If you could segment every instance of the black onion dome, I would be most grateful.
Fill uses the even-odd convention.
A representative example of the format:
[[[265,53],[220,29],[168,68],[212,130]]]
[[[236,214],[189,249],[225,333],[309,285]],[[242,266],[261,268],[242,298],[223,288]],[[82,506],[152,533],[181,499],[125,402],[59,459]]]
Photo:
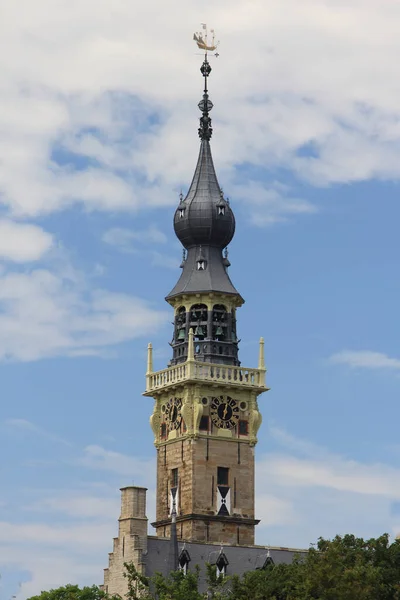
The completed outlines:
[[[224,198],[217,179],[212,158],[209,140],[202,139],[199,156],[192,183],[185,199],[182,199],[175,213],[174,220],[175,233],[185,248],[204,245],[214,246],[222,249],[228,245],[234,236],[235,228],[235,220],[233,212],[228,203]]]

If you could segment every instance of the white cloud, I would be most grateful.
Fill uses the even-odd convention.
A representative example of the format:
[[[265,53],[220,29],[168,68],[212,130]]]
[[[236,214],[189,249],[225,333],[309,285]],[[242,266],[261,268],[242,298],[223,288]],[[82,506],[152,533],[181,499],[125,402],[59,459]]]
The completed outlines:
[[[231,186],[233,196],[237,199],[247,203],[247,209],[250,217],[250,221],[255,225],[261,227],[279,222],[287,221],[289,217],[298,214],[312,214],[318,211],[317,207],[304,199],[291,197],[291,191],[288,187],[276,181],[269,184],[262,184],[258,182],[250,181],[246,184],[234,185]]]
[[[0,259],[10,260],[19,263],[35,261],[41,258],[51,247],[53,243],[53,239],[51,235],[35,225],[18,223],[4,219],[0,221]]]
[[[181,184],[190,180],[197,152],[195,110],[202,91],[191,33],[198,25],[198,8],[193,4],[179,0],[176,9],[180,15],[179,21],[162,0],[152,0],[139,8],[119,0],[111,13],[107,2],[84,0],[78,6],[58,0],[39,0],[33,4],[25,0],[22,19],[19,4],[10,3],[3,12],[0,27],[0,65],[2,72],[0,103],[0,188],[2,201],[13,213],[32,216],[58,210],[78,201],[90,209],[123,210],[174,203]],[[400,8],[397,4],[352,0],[346,3],[290,0],[254,1],[250,7],[244,0],[222,1],[217,5],[208,0],[203,7],[221,39],[220,58],[214,62],[210,86],[215,108],[213,112],[216,163],[227,193],[234,189],[236,167],[246,165],[259,168],[263,177],[277,166],[292,170],[297,176],[318,185],[363,180],[372,177],[398,179],[400,174],[399,116],[400,92],[396,85],[400,44],[395,24],[400,17]],[[284,199],[283,216],[313,212],[307,200]],[[252,179],[242,168],[239,172],[244,184]],[[272,199],[265,193],[266,212]]]
[[[0,520],[0,563],[3,567],[29,573],[29,580],[23,583],[16,595],[21,600],[43,590],[71,583],[82,585],[102,584],[103,570],[107,565],[109,553],[112,549],[113,539],[117,533],[120,510],[120,492],[107,482],[106,472],[117,475],[122,484],[130,484],[134,476],[138,485],[154,485],[155,461],[139,459],[108,450],[100,446],[88,446],[79,459],[69,465],[78,469],[77,487],[29,489],[23,486],[10,491],[17,521]],[[83,484],[81,468],[103,471],[100,484],[91,480],[86,472]],[[155,513],[155,494],[151,489],[148,495],[148,518],[153,520]]]
[[[105,232],[102,239],[106,243],[115,247],[124,252],[133,252],[137,251],[133,242],[138,242],[140,247],[143,244],[164,244],[167,240],[167,236],[154,225],[150,225],[149,227],[140,231],[136,231],[124,228],[112,228]]]
[[[277,454],[271,453],[268,459],[263,462],[262,468],[264,475],[277,481],[281,485],[312,486],[325,487],[341,491],[347,491],[362,494],[384,496],[394,499],[400,498],[400,469],[383,464],[375,463],[365,464],[330,452],[326,449],[306,440],[291,435],[281,428],[275,427],[269,427],[269,434],[286,450],[294,451],[295,455],[286,453]]]
[[[112,538],[113,528],[111,523],[99,523],[73,524],[69,523],[63,526],[59,525],[51,525],[44,523],[16,523],[0,522],[0,534],[3,540],[12,540],[15,544],[23,542],[23,543],[36,546],[45,545],[49,545],[65,549],[69,547],[70,549],[77,545],[81,547],[95,547],[99,544],[104,543],[105,537]]]
[[[68,441],[63,438],[48,431],[43,428],[38,426],[31,422],[25,419],[17,418],[11,418],[5,420],[5,426],[14,430],[18,430],[24,434],[27,433],[32,433],[38,435],[56,443],[60,443],[67,446],[73,445]]]
[[[145,461],[142,459],[125,455],[118,452],[107,450],[100,446],[96,445],[86,446],[84,456],[80,459],[79,464],[92,469],[111,471],[127,477],[138,477],[142,479],[144,473],[155,473],[155,465],[153,460]]]
[[[346,492],[352,492],[360,494],[384,496],[390,498],[400,498],[400,482],[398,478],[400,474],[400,470],[381,464],[373,464],[365,465],[354,461],[332,456],[330,460],[306,459],[290,456],[272,455],[262,466],[262,473],[270,479],[279,480],[280,485],[290,485],[310,487],[321,487]]]
[[[113,539],[117,533],[120,510],[120,493],[106,476],[110,474],[123,484],[130,484],[134,476],[138,485],[154,485],[155,461],[131,457],[99,446],[88,446],[77,461],[70,460],[69,465],[77,474],[76,485],[63,481],[63,485],[49,489],[43,488],[33,489],[23,484],[7,491],[8,501],[4,503],[5,514],[9,514],[8,505],[13,507],[14,521],[0,519],[0,563],[5,571],[15,570],[29,574],[28,581],[24,581],[18,591],[12,590],[21,600],[43,590],[71,583],[82,585],[102,584],[103,570],[107,565],[109,553],[112,549]],[[151,520],[155,514],[155,495],[151,490],[148,495],[148,515]],[[29,422],[14,419],[11,424],[22,429],[31,430]],[[102,471],[100,481],[93,480],[87,475],[98,470]],[[53,451],[53,456],[58,461],[53,467],[59,471],[60,457]],[[62,462],[66,462],[64,450]],[[86,469],[82,478],[82,466]]]
[[[368,351],[352,351],[344,350],[331,356],[329,360],[335,364],[343,364],[353,368],[378,369],[389,369],[396,370],[400,369],[400,359],[390,357],[383,353]]]
[[[79,275],[73,272],[56,275],[45,269],[38,269],[28,273],[9,273],[0,278],[0,360],[14,360],[29,361],[51,356],[104,355],[110,347],[155,331],[162,325],[167,322],[168,316],[167,312],[157,310],[140,298],[99,289],[91,290],[81,281]]]
[[[151,253],[151,265],[156,266],[167,268],[173,270],[177,270],[179,267],[179,262],[178,255],[175,257],[160,253],[161,252],[153,251]]]
[[[102,568],[100,564],[100,556],[108,548],[98,545],[88,549],[87,545],[82,546],[83,553],[74,556],[57,548],[52,547],[32,549],[31,544],[15,543],[12,539],[3,541],[0,545],[0,563],[13,566],[20,571],[25,573],[17,589],[12,589],[12,593],[20,600],[39,594],[43,590],[55,589],[68,583],[92,586],[94,582],[102,583]],[[12,537],[13,531],[12,527],[7,529],[8,533]],[[3,577],[3,587],[7,582],[6,573]],[[80,548],[76,544],[74,549]],[[40,530],[35,531],[40,535]],[[26,572],[30,573],[28,578]]]
[[[110,520],[111,516],[118,515],[120,507],[120,500],[116,495],[113,497],[104,497],[79,493],[64,492],[55,496],[43,498],[34,504],[26,507],[26,510],[30,510],[47,513],[49,511],[85,520],[102,519]]]
[[[175,257],[150,248],[157,244],[165,244],[167,241],[167,236],[154,225],[150,225],[148,228],[138,231],[122,228],[113,228],[105,232],[102,238],[104,242],[116,248],[120,251],[125,253],[146,256],[151,266],[171,269],[176,271],[179,267],[179,256],[177,252]]]
[[[400,469],[387,464],[362,462],[336,454],[307,440],[299,439],[276,427],[271,427],[268,434],[281,447],[279,451],[260,456],[256,464],[256,513],[263,519],[257,529],[257,543],[266,543],[296,547],[306,547],[317,540],[319,536],[330,538],[337,534],[352,533],[364,537],[372,537],[386,532],[395,533],[397,517],[393,515],[392,504],[400,499]],[[282,504],[276,503],[273,499],[279,499]]]
[[[295,507],[289,499],[285,499],[280,496],[273,495],[266,492],[258,492],[256,500],[257,508],[256,517],[261,520],[261,526],[267,531],[269,527],[276,525],[290,525],[296,522],[297,518]]]

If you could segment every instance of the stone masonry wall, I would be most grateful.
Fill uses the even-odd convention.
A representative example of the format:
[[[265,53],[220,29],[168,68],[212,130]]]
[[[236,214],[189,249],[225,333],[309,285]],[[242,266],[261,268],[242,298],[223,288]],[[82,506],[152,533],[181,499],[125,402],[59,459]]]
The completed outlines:
[[[124,562],[132,562],[140,573],[144,573],[144,567],[142,559],[142,555],[147,549],[147,527],[146,506],[146,488],[130,486],[121,489],[121,515],[119,519],[119,534],[117,538],[114,538],[113,550],[109,555],[109,565],[104,571],[104,585],[102,586],[105,592],[111,595],[116,594],[124,597],[128,590],[127,585],[127,580],[124,576]]]
[[[254,519],[254,448],[247,443],[231,440],[198,437],[189,439],[180,439],[159,447],[157,465],[157,522],[167,520],[169,515],[169,492],[171,485],[171,470],[178,467],[179,479],[178,523],[178,535],[188,540],[197,541],[221,542],[232,544],[254,544],[254,525],[229,522],[228,518],[223,518],[219,521],[211,520],[198,520],[179,522],[181,516],[193,514],[208,516],[217,516],[217,467],[225,467],[229,468],[229,483],[231,498],[230,515],[238,519]],[[169,535],[169,525],[157,527],[157,535],[163,537]]]

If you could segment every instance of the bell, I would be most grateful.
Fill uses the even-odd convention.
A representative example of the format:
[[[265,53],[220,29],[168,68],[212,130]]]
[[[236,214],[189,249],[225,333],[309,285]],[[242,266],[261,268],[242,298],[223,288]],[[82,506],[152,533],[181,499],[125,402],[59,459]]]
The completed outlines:
[[[200,337],[200,336],[204,336],[204,331],[202,326],[197,326],[194,333],[196,337],[197,336]]]
[[[185,338],[185,329],[183,328],[179,330],[178,336],[178,340],[184,340]]]
[[[223,330],[221,326],[218,326],[216,330],[216,336],[222,336],[223,334]]]

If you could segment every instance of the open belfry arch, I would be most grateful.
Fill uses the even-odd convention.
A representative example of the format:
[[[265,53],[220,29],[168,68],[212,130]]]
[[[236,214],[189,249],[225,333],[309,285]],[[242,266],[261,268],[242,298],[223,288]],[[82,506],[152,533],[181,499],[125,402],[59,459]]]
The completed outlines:
[[[245,303],[229,277],[228,246],[235,233],[235,219],[230,203],[219,185],[212,158],[210,143],[212,132],[210,113],[213,106],[208,93],[208,78],[212,70],[207,57],[207,42],[202,38],[206,53],[200,70],[204,79],[204,93],[198,105],[201,113],[199,130],[200,151],[192,182],[186,195],[181,194],[174,216],[174,230],[184,249],[180,277],[166,299],[174,311],[172,354],[168,367],[160,371],[153,371],[153,351],[150,343],[148,349],[145,396],[155,399],[150,420],[157,456],[156,518],[153,524],[157,536],[147,536],[147,522],[145,512],[145,488],[122,488],[122,507],[119,532],[105,572],[104,587],[108,593],[124,595],[127,589],[123,574],[123,563],[133,561],[139,571],[148,575],[158,570],[187,569],[196,564],[196,556],[204,562],[214,562],[218,569],[229,570],[236,560],[241,569],[244,559],[232,549],[242,547],[252,554],[254,564],[260,560],[254,543],[255,527],[258,522],[255,515],[255,450],[257,435],[262,419],[257,398],[267,390],[263,339],[260,340],[257,368],[242,367],[239,358],[239,340],[237,334],[237,310]]]

